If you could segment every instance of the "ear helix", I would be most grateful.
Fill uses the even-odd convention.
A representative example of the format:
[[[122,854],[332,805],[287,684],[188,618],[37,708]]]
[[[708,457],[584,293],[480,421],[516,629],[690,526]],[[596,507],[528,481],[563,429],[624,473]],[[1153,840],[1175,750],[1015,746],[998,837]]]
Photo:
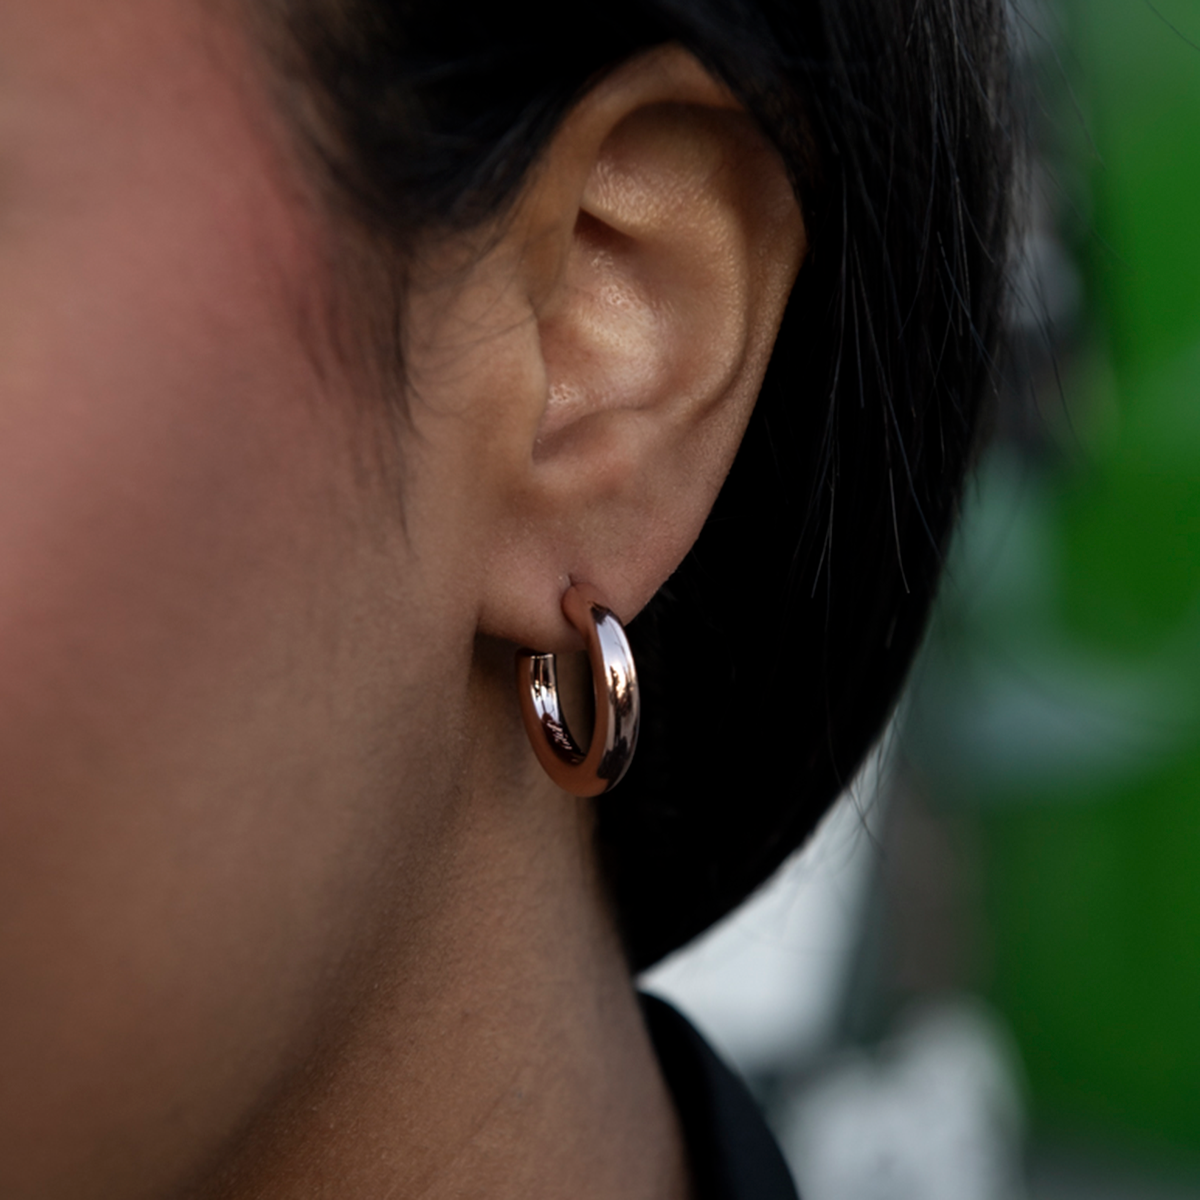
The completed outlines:
[[[583,797],[598,796],[616,785],[628,769],[636,747],[640,717],[640,698],[634,659],[622,625],[589,584],[575,584],[562,596],[563,613],[584,639],[590,663],[595,699],[595,721],[591,743],[586,753],[575,743],[560,706],[555,655],[523,649],[516,656],[517,683],[523,720],[536,757],[554,782],[568,792]]]

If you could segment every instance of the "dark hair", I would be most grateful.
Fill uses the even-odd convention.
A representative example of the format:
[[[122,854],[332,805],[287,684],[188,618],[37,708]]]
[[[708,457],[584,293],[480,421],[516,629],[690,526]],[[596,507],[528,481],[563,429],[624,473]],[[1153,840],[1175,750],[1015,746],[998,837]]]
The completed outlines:
[[[597,804],[599,843],[631,963],[640,969],[704,929],[746,897],[802,842],[853,774],[885,724],[921,639],[991,381],[1004,279],[1012,160],[1003,0],[606,0],[572,8],[521,0],[267,0],[282,8],[300,77],[319,114],[312,138],[339,203],[361,224],[402,244],[420,229],[470,227],[503,211],[568,108],[599,74],[645,47],[677,40],[725,80],[779,148],[801,199],[811,248],[787,310],[759,402],[732,471],[694,550],[630,630],[643,682],[645,722],[638,756],[623,786]]]

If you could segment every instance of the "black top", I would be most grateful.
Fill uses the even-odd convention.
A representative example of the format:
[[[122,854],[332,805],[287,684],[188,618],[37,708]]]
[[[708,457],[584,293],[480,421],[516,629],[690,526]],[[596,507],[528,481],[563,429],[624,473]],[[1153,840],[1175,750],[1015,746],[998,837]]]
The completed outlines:
[[[799,1200],[784,1159],[746,1087],[719,1058],[689,1022],[672,1007],[654,996],[642,995],[642,1008],[652,1042],[680,1118],[696,1189],[696,1200]]]

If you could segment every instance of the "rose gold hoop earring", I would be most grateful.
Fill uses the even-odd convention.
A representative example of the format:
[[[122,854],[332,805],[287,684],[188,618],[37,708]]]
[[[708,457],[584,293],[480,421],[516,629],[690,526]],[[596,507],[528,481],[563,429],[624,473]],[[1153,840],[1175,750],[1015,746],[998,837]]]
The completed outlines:
[[[586,753],[580,749],[568,729],[559,700],[555,655],[520,649],[517,655],[517,679],[523,720],[535,754],[553,781],[565,790],[580,797],[598,796],[616,785],[628,769],[636,747],[640,716],[640,698],[633,656],[622,625],[589,585],[577,584],[568,589],[562,600],[564,614],[584,639],[590,663],[595,699],[595,720],[591,743]]]

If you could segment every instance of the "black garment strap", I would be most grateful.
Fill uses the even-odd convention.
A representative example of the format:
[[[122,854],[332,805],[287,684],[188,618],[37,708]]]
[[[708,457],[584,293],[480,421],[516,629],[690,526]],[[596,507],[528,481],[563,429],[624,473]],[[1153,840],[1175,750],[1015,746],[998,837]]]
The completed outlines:
[[[696,1200],[799,1200],[786,1163],[756,1104],[739,1078],[721,1061],[696,1030],[679,1012],[655,996],[641,995],[642,1007],[649,1033],[681,1121],[697,1191]]]

